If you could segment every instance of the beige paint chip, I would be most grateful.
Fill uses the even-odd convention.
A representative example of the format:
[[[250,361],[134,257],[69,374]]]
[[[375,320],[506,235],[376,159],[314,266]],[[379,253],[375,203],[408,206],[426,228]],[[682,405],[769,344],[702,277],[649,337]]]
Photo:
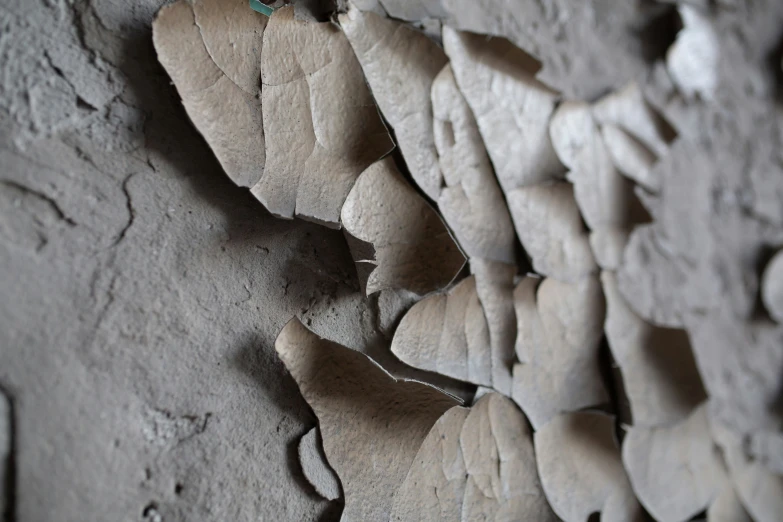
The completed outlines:
[[[470,108],[458,88],[450,64],[441,70],[432,85],[432,98],[434,135],[440,167],[446,185],[437,200],[439,209],[469,258],[479,258],[511,264],[516,262],[515,247],[516,236],[504,198],[496,179],[477,125]]]
[[[537,472],[531,434],[523,416],[510,400],[496,393],[489,393],[481,398],[470,410],[458,407],[450,410],[437,422],[423,443],[395,500],[392,521],[458,521],[491,520],[495,521],[532,520],[543,522],[557,520],[545,498]]]
[[[512,391],[512,370],[515,357],[515,348],[517,329],[514,301],[515,278],[517,273],[517,266],[477,258],[470,261],[470,267],[475,277],[477,295],[483,311],[489,333],[491,359],[492,388],[509,397]]]
[[[260,96],[259,56],[262,46],[262,37],[267,21],[266,17],[249,11],[244,0],[199,0],[192,3],[182,0],[161,9],[153,24],[153,40],[159,60],[174,82],[188,115],[214,152],[227,174],[238,186],[253,187],[264,173],[265,157],[265,145]]]
[[[462,521],[463,500],[465,493],[467,472],[460,444],[460,435],[471,409],[461,407],[454,407],[446,412],[435,424],[423,442],[403,483],[395,497],[390,521],[394,522],[445,521]]]
[[[519,363],[514,366],[512,397],[529,418],[534,429],[538,429],[559,413],[573,411],[607,402],[608,396],[603,384],[599,368],[598,357],[605,307],[600,285],[596,277],[587,277],[572,285],[548,277],[536,288],[537,278],[527,277],[520,281],[514,293],[517,322],[517,339],[516,350]]]
[[[460,435],[460,444],[465,461],[468,476],[463,509],[463,520],[516,520],[522,518],[539,521],[557,520],[546,500],[536,468],[532,436],[523,415],[509,399],[497,393],[490,393],[480,399],[470,412]]]
[[[342,210],[342,221],[361,280],[368,295],[384,289],[406,289],[421,295],[446,287],[464,267],[465,258],[449,233],[440,217],[414,189],[401,177],[392,158],[388,157],[373,164],[362,173],[347,198]]]
[[[605,271],[600,275],[607,304],[605,331],[612,354],[622,373],[625,392],[630,402],[634,426],[654,426],[674,424],[688,417],[692,410],[707,398],[696,365],[687,334],[684,330],[656,327],[646,322],[633,311],[619,292],[616,276],[613,272]]]
[[[402,319],[394,335],[391,350],[400,360],[416,368],[432,371],[467,382],[490,387],[493,380],[489,330],[476,288],[476,277],[470,276],[461,281],[447,292],[429,295],[414,305]]]
[[[217,1],[213,0],[197,0],[192,2],[192,9],[206,49],[211,59],[224,75],[244,91],[252,95],[257,95],[260,90],[262,39],[267,17],[247,12],[247,3],[240,0]]]
[[[596,271],[597,267],[590,247],[588,233],[585,229],[575,198],[572,184],[565,182],[556,182],[549,184],[539,184],[516,189],[506,194],[509,207],[516,230],[522,244],[532,259],[533,268],[540,274],[568,282],[574,282]]]
[[[295,20],[293,6],[274,11],[264,34],[264,51],[261,67],[264,128],[266,132],[267,161],[265,174],[251,192],[275,215],[286,218],[300,217],[336,228],[340,226],[340,212],[344,201],[359,175],[372,163],[390,151],[393,145],[364,81],[361,68],[344,34],[331,23],[315,23]]]
[[[559,95],[535,79],[534,75],[540,66],[536,60],[503,38],[495,38],[457,31],[449,27],[443,27],[443,43],[458,85],[474,115],[501,186],[507,195],[514,189],[549,180],[562,175],[563,169],[554,152],[548,133],[548,123]]]
[[[571,185],[560,181],[564,169],[555,152],[549,133],[549,122],[558,99],[557,94],[534,78],[539,63],[503,38],[490,38],[443,27],[443,42],[457,84],[474,115],[501,188],[506,197],[510,214],[519,239],[532,259],[535,270],[545,275],[572,282],[594,271],[595,262]]]
[[[340,496],[340,484],[339,480],[329,465],[323,452],[321,439],[317,428],[313,428],[300,439],[298,450],[299,461],[304,475],[307,480],[313,487],[317,493],[327,500],[337,500]]]
[[[711,440],[706,406],[701,405],[688,418],[677,424],[658,427],[631,427],[624,440],[622,454],[624,464],[637,498],[654,518],[662,522],[684,522],[706,509],[721,490],[726,479],[726,475],[720,453]]]
[[[633,184],[618,173],[605,146],[599,129],[593,119],[589,105],[575,102],[565,102],[559,106],[550,123],[550,133],[554,147],[560,158],[570,169],[567,177],[574,185],[574,194],[582,214],[589,228],[594,231],[609,228],[620,228],[628,225],[631,220],[631,208]]]
[[[626,227],[612,227],[598,229],[590,232],[589,241],[596,263],[601,269],[608,270],[616,270],[621,265],[626,245],[628,243],[631,231]]]
[[[433,134],[430,92],[433,80],[447,62],[447,58],[440,47],[422,33],[403,23],[351,7],[348,12],[338,17],[341,26],[351,44],[378,105],[393,129],[401,152],[414,180],[429,198],[436,202],[441,191],[442,181]]]
[[[567,177],[574,185],[574,195],[582,215],[591,231],[589,244],[600,267],[611,270],[619,265],[632,223],[639,219],[631,181],[622,176],[615,166],[598,126],[594,121],[590,105],[580,102],[564,102],[557,109],[550,123],[550,134],[555,149],[562,162],[570,169]]]
[[[753,522],[745,509],[736,493],[732,484],[727,481],[717,496],[712,502],[706,512],[707,518],[707,522]]]
[[[620,450],[614,434],[615,425],[613,416],[595,412],[576,412],[556,416],[536,431],[534,438],[539,473],[547,499],[557,515],[566,522],[585,522],[592,513],[600,512],[601,522],[625,522],[645,520],[643,511],[635,497],[622,464]]]
[[[770,472],[758,463],[748,463],[740,469],[732,473],[737,491],[743,504],[755,522],[776,522],[780,520],[780,516],[783,511],[783,476]]]
[[[305,328],[298,319],[292,319],[279,334],[275,344],[276,351],[296,382],[302,394],[318,418],[326,457],[342,482],[345,500],[342,520],[359,522],[388,521],[391,513],[393,498],[406,476],[422,443],[432,427],[447,410],[458,404],[456,400],[435,388],[419,382],[395,379],[365,355],[319,337]]]

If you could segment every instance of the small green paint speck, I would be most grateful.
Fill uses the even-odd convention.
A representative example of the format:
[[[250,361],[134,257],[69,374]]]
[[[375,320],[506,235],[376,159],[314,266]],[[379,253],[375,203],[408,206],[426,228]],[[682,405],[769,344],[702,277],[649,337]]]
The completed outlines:
[[[254,11],[258,12],[267,16],[271,16],[274,10],[274,9],[264,4],[259,0],[249,0],[249,5]]]

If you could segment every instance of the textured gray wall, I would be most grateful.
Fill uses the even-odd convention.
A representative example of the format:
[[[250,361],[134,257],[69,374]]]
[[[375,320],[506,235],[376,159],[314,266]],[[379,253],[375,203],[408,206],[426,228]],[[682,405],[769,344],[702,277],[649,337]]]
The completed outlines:
[[[376,298],[363,300],[342,234],[313,225],[273,219],[246,191],[233,186],[189,121],[152,48],[150,22],[164,0],[0,0],[0,386],[13,407],[0,410],[0,496],[21,522],[139,520],[192,521],[331,520],[339,518],[340,505],[321,500],[303,478],[295,455],[298,440],[316,421],[273,351],[274,339],[287,320],[296,314],[321,335],[369,353],[392,370],[397,369],[386,348],[388,318]],[[689,329],[704,333],[695,346],[720,346],[720,324],[741,325],[748,317],[737,313],[728,324],[718,312],[702,316],[700,300],[685,301],[718,280],[701,266],[727,266],[721,302],[742,304],[746,289],[755,290],[760,245],[781,245],[780,110],[770,110],[780,85],[780,2],[718,2],[722,57],[717,102],[667,105],[667,86],[658,85],[644,53],[660,58],[673,36],[665,23],[632,34],[639,48],[608,46],[626,58],[611,61],[596,41],[632,37],[611,15],[631,20],[637,12],[624,13],[628,0],[583,2],[578,14],[616,31],[576,31],[578,20],[552,14],[561,1],[545,0],[539,3],[554,20],[538,25],[567,35],[543,51],[543,61],[576,66],[551,73],[566,94],[595,97],[608,81],[614,88],[636,74],[681,130],[682,145],[673,152],[671,190],[660,199],[665,219],[655,225],[685,246],[672,256],[688,260],[698,254],[704,286],[680,291],[678,285],[662,286],[658,307],[682,301],[704,325],[686,322]],[[728,385],[720,410],[735,416],[739,407],[728,399],[745,396]],[[696,195],[714,197],[711,214],[703,210]],[[702,186],[677,173],[701,173]],[[676,161],[696,157],[698,169]],[[600,62],[612,70],[612,76],[592,66]],[[10,453],[2,438],[14,434]],[[779,411],[761,413],[779,419]]]
[[[29,522],[136,520],[192,520],[331,520],[339,514],[339,506],[320,500],[299,474],[295,443],[316,421],[273,351],[274,338],[288,319],[319,303],[322,307],[358,290],[350,257],[339,233],[299,222],[285,222],[271,217],[248,193],[233,186],[188,120],[152,49],[150,23],[162,0],[131,2],[112,0],[81,1],[7,0],[0,5],[0,313],[0,382],[15,406],[14,500],[16,520]]]

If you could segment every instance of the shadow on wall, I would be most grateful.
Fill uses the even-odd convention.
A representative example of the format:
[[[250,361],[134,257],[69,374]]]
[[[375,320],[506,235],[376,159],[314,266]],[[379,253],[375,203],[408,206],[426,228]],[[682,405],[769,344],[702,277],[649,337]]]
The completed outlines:
[[[145,116],[144,129],[145,148],[164,157],[183,178],[203,201],[220,211],[227,221],[227,231],[233,241],[252,245],[261,232],[268,236],[270,228],[281,233],[315,225],[298,221],[282,221],[269,214],[247,189],[238,187],[228,178],[207,144],[189,120],[179,97],[166,72],[158,62],[153,45],[151,28],[147,27],[126,39],[119,68],[127,78],[129,86]],[[273,346],[265,346],[259,336],[252,334],[237,349],[231,363],[238,372],[245,375],[280,407],[286,411],[288,418],[307,427],[300,435],[304,434],[317,421],[299,392],[297,385],[277,357]],[[286,453],[287,464],[296,481],[309,497],[322,501],[324,506],[318,520],[324,522],[339,520],[342,512],[342,501],[328,502],[321,498],[305,478],[298,460],[298,436],[287,444]],[[352,259],[340,232],[324,229],[319,241],[329,242],[329,252],[343,263]],[[357,287],[355,270],[347,276]]]
[[[16,518],[16,475],[14,406],[11,395],[4,386],[0,386],[0,519],[4,522],[14,522]]]
[[[298,445],[301,438],[316,422],[315,417],[300,394],[296,383],[277,356],[273,346],[264,346],[260,336],[252,335],[240,346],[231,362],[235,369],[249,378],[269,395],[275,403],[297,422],[306,426],[294,439],[289,441],[286,446],[286,460],[289,470],[299,486],[314,500],[324,500],[304,476],[298,456]],[[321,515],[318,522],[338,521],[342,512],[343,502],[341,500],[328,503]]]

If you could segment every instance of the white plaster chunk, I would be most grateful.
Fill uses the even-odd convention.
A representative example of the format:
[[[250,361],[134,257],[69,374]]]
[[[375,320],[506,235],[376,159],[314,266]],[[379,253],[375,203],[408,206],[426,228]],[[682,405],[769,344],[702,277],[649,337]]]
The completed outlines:
[[[672,137],[668,124],[654,110],[645,99],[637,83],[631,83],[619,90],[615,91],[599,100],[592,107],[593,116],[597,124],[602,126],[608,124],[615,125],[636,139],[659,158],[666,154],[668,147],[668,143]]]
[[[400,360],[416,368],[432,371],[457,379],[489,387],[493,386],[493,364],[489,330],[476,287],[476,278],[471,276],[461,281],[447,292],[430,295],[415,304],[402,319],[394,335],[391,350]]]
[[[514,365],[512,397],[525,413],[536,430],[559,413],[573,411],[607,402],[608,396],[603,384],[598,363],[598,352],[601,339],[605,305],[597,277],[586,277],[574,284],[564,283],[551,278],[544,279],[536,290],[536,278],[526,277],[520,281],[514,293],[515,308],[517,313],[517,339],[516,350],[519,363]]]
[[[261,72],[264,127],[266,131],[267,161],[265,174],[251,192],[275,215],[284,218],[299,217],[339,229],[341,207],[358,176],[371,164],[393,149],[393,143],[377,111],[363,78],[361,68],[344,34],[330,22],[318,23],[295,20],[293,6],[274,11],[265,32]]]
[[[400,22],[382,17],[372,12],[363,12],[353,7],[347,13],[339,15],[339,22],[354,51],[375,99],[384,116],[394,130],[398,145],[414,180],[429,198],[436,201],[441,192],[442,180],[434,140],[432,122],[432,108],[430,92],[433,81],[448,60],[442,49],[422,33]],[[339,91],[340,96],[351,91]]]
[[[667,52],[666,59],[667,70],[678,89],[687,97],[692,97],[697,94],[706,99],[712,99],[718,84],[718,66],[720,58],[720,46],[718,36],[704,13],[697,8],[683,3],[678,9],[684,26]]]
[[[630,308],[617,287],[616,274],[605,270],[601,276],[607,307],[605,332],[613,356],[621,370],[625,392],[630,402],[634,426],[648,426],[670,425],[685,419],[695,407],[707,399],[695,362],[686,331],[656,327],[646,322]]]
[[[783,324],[783,251],[778,251],[769,262],[766,267],[763,274],[761,286],[761,296],[765,307],[772,318],[777,322]]]
[[[624,440],[622,453],[624,464],[637,498],[653,517],[662,522],[684,522],[706,509],[723,487],[726,477],[719,451],[711,441],[706,406],[700,406],[684,421],[670,426],[652,427],[631,427]]]
[[[614,435],[615,423],[612,416],[596,412],[578,412],[558,415],[536,431],[534,438],[539,473],[547,499],[557,515],[566,522],[585,522],[592,513],[600,512],[602,522],[625,522],[646,520],[641,507],[634,495],[622,464],[619,446]]]
[[[501,187],[507,196],[515,189],[562,176],[563,168],[556,156],[549,137],[548,124],[559,94],[535,79],[534,75],[539,66],[536,60],[503,38],[488,38],[482,35],[460,32],[448,27],[443,28],[443,43],[458,85],[475,117]]]
[[[326,457],[342,483],[345,500],[342,521],[389,521],[394,496],[404,480],[421,445],[432,427],[445,412],[458,404],[454,398],[433,387],[419,382],[395,379],[365,355],[317,336],[305,328],[298,319],[292,319],[281,332],[275,343],[275,349],[318,419]]]
[[[299,461],[304,475],[307,480],[313,487],[317,493],[327,500],[337,500],[340,496],[340,485],[339,480],[327,462],[323,451],[319,433],[317,428],[313,428],[304,435],[300,440],[298,447],[298,451]]]
[[[504,198],[496,179],[474,117],[456,83],[451,66],[447,64],[438,75],[432,85],[432,101],[434,117],[434,138],[445,185],[437,201],[441,213],[469,258],[479,258],[511,264],[515,263],[515,233]]]
[[[520,241],[532,259],[533,268],[541,274],[568,282],[574,282],[596,271],[596,265],[585,228],[576,202],[571,184],[566,182],[556,182],[551,184],[542,184],[518,188],[507,194],[509,209]]]
[[[368,295],[384,289],[405,289],[421,295],[446,287],[464,266],[465,259],[440,217],[414,189],[402,177],[390,156],[373,164],[362,173],[347,198],[342,210],[342,221],[362,283]]]
[[[263,174],[266,156],[260,93],[260,54],[262,47],[262,36],[267,24],[267,17],[247,11],[247,3],[242,0],[200,0],[192,3],[181,0],[160,10],[153,24],[153,40],[159,60],[173,80],[188,115],[207,142],[229,177],[238,185],[250,187],[256,184]]]
[[[616,125],[608,123],[601,126],[601,133],[605,145],[614,164],[620,172],[649,191],[656,193],[660,190],[660,179],[656,176],[657,172],[652,168],[656,160],[655,154],[640,141]]]

